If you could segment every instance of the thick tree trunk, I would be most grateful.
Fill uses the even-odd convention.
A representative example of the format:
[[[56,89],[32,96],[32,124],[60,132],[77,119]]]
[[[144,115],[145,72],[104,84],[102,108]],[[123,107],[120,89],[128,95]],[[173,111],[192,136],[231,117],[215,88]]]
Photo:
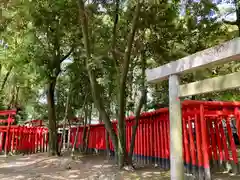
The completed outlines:
[[[49,129],[49,154],[50,156],[59,155],[58,148],[58,144],[57,129],[56,118],[55,109],[54,94],[56,83],[56,77],[52,77],[54,78],[49,79],[49,81],[47,85],[47,95],[48,111]]]

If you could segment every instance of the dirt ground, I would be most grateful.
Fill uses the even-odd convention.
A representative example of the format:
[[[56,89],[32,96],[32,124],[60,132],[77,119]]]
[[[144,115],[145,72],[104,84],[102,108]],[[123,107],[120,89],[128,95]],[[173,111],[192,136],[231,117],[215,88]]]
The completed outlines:
[[[17,156],[13,156],[6,158],[0,155],[0,180],[71,180],[75,179],[90,180],[126,180],[149,179],[170,180],[169,172],[165,172],[161,171],[157,168],[147,169],[139,169],[132,173],[124,171],[120,171],[110,162],[106,161],[103,157],[97,156],[80,157],[76,160],[72,160],[70,156],[58,157],[49,157],[45,154],[38,153],[40,154],[28,155],[23,156],[21,155]],[[234,180],[240,179],[240,176],[236,176],[224,175],[222,174],[212,179],[219,180],[225,180],[229,179]]]

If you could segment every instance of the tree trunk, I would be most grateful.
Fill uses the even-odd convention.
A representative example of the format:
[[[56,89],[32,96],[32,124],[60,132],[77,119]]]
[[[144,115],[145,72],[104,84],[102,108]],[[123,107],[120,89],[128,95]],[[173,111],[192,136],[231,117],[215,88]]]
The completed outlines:
[[[77,129],[74,139],[74,143],[72,148],[71,155],[74,156],[74,154],[76,146],[78,136],[79,132],[80,121],[78,125],[77,124]],[[87,100],[88,94],[86,94],[83,105],[84,108]],[[82,114],[79,116],[82,117]]]
[[[85,106],[85,112],[84,110],[85,115],[84,120],[84,125],[82,137],[82,142],[81,151],[84,152],[86,144],[85,145],[87,134],[87,129],[88,115],[88,108],[89,107]]]
[[[89,138],[91,125],[92,113],[92,103],[89,109],[88,120],[88,127],[87,131],[88,129],[85,141],[85,153],[87,153]]]
[[[11,72],[12,72],[13,66],[11,66],[9,70],[5,76],[3,80],[3,82],[1,86],[1,92],[2,92],[5,86],[9,76],[10,76]]]
[[[106,145],[106,149],[107,159],[110,159],[110,155],[111,157],[110,152],[110,147],[109,138],[109,134],[107,130],[105,130],[105,137]]]
[[[135,111],[135,123],[132,128],[132,134],[131,138],[130,149],[128,157],[129,161],[129,165],[133,166],[132,159],[134,149],[135,145],[135,142],[136,134],[139,123],[140,116],[141,110],[143,106],[146,102],[146,97],[147,93],[145,85],[145,79],[146,61],[145,53],[144,49],[141,53],[141,71],[142,69],[141,76],[141,91],[142,93],[139,102]]]
[[[102,123],[102,118],[100,112],[99,115],[99,123]]]
[[[52,77],[49,81],[47,85],[47,95],[48,111],[49,129],[49,155],[52,156],[59,155],[58,148],[58,144],[57,129],[56,118],[55,109],[54,94],[56,83],[56,77]]]
[[[68,95],[67,97],[65,110],[63,129],[61,137],[60,146],[59,145],[60,149],[60,153],[61,152],[61,148],[63,144],[63,151],[65,151],[66,147],[66,129],[68,117],[69,104],[71,92],[71,86],[70,84],[69,89]]]
[[[16,88],[16,94],[14,102],[14,108],[17,108],[18,104],[19,95],[20,87],[18,85]]]
[[[125,120],[126,100],[126,86],[127,76],[129,71],[129,67],[131,63],[131,59],[132,45],[134,40],[135,34],[137,28],[137,24],[139,16],[140,10],[140,3],[138,0],[137,4],[132,22],[132,26],[128,37],[127,45],[124,56],[124,60],[121,79],[120,80],[120,86],[119,91],[120,89],[119,98],[119,108],[118,127],[118,143],[119,147],[118,152],[118,164],[119,168],[121,168],[128,164],[128,160],[126,150],[126,141],[125,124]]]
[[[74,156],[74,154],[76,147],[77,140],[79,132],[80,126],[77,126],[76,134],[75,134],[73,147],[72,148],[71,155]]]

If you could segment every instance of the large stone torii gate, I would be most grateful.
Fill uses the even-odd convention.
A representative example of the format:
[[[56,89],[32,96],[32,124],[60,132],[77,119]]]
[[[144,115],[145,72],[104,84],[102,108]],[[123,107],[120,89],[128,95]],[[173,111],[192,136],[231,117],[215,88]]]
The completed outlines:
[[[194,82],[187,84],[180,85],[179,76],[181,74],[191,72],[201,68],[211,67],[231,61],[240,60],[240,38],[236,38],[232,40],[219,45],[196,53],[178,60],[153,69],[147,69],[146,71],[147,81],[150,83],[157,83],[165,79],[169,79],[169,102],[170,124],[170,160],[171,180],[183,180],[184,178],[183,146],[182,143],[182,119],[180,97],[200,94],[229,89],[236,88],[240,87],[240,72],[236,72],[231,74],[226,75]],[[210,166],[209,169],[205,169],[205,179],[211,179]]]

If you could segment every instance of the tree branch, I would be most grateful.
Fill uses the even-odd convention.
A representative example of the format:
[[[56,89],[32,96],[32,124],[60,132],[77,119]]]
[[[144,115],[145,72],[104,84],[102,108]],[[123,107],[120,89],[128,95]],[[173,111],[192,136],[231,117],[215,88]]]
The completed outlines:
[[[126,82],[127,76],[129,69],[131,53],[132,49],[132,45],[134,40],[135,33],[137,28],[137,24],[139,16],[140,10],[140,0],[137,1],[137,7],[136,5],[134,16],[132,22],[132,26],[128,37],[127,46],[125,50],[124,58],[123,71],[120,82],[120,87],[119,102],[120,110],[119,122],[124,120],[125,112],[125,104]],[[121,126],[121,123],[119,123],[120,125],[118,126]]]
[[[146,63],[145,50],[142,50],[141,53],[141,71],[142,69],[141,75],[142,73],[141,82],[141,96],[139,102],[135,111],[135,123],[132,128],[132,132],[130,145],[129,156],[129,162],[132,166],[132,157],[134,149],[136,134],[139,123],[140,116],[141,110],[143,106],[146,102],[147,90],[145,84],[145,77]]]
[[[116,46],[117,32],[117,27],[119,16],[119,0],[116,0],[115,12],[114,23],[113,28],[112,43],[112,52],[111,50],[114,62],[114,65],[116,70],[118,74],[118,76],[117,76],[118,78],[120,74],[119,69],[117,56],[116,52],[115,48],[116,50]],[[120,80],[119,78],[118,80]]]

